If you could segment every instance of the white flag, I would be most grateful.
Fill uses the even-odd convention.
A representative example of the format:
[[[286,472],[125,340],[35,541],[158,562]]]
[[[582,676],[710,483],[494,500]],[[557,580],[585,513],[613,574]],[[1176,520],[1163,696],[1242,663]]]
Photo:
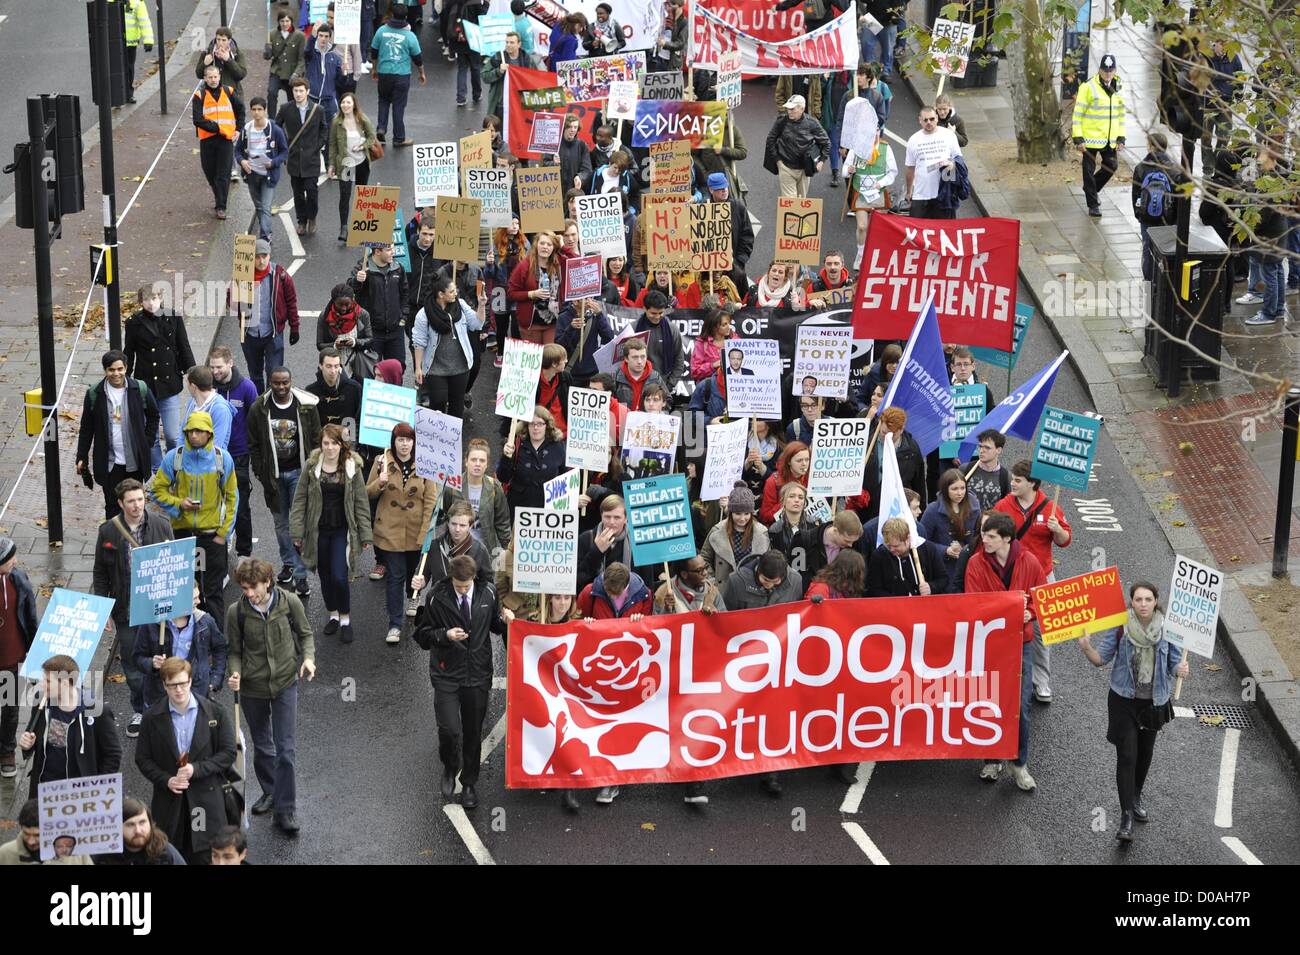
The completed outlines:
[[[883,543],[882,529],[886,521],[895,517],[903,519],[909,527],[911,547],[919,547],[925,540],[919,533],[912,510],[907,498],[898,465],[892,433],[888,433],[883,437],[881,452],[882,471],[880,489],[879,519],[877,529],[877,546]]]

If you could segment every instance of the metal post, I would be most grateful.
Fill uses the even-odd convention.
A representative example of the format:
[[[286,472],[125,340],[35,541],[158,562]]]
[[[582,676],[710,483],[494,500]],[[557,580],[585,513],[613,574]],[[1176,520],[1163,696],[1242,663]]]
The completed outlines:
[[[1189,336],[1194,318],[1182,293],[1183,277],[1185,266],[1189,259],[1188,250],[1192,197],[1188,191],[1177,199],[1176,245],[1172,273],[1169,278],[1173,284],[1173,302],[1172,325],[1168,351],[1169,362],[1167,395],[1171,398],[1179,397],[1181,393],[1183,339]],[[1189,298],[1200,298],[1188,285]]]
[[[155,34],[156,48],[158,52],[158,72],[160,84],[160,113],[166,116],[168,112],[167,96],[166,60],[167,52],[165,38],[163,4],[162,0],[156,0],[156,16],[157,24]]]
[[[36,96],[27,99],[27,111],[30,145],[30,185],[33,207],[33,227],[42,399],[42,414],[46,419],[44,434],[44,462],[46,478],[48,540],[51,546],[60,546],[63,540],[63,525],[57,416],[54,406],[57,400],[58,388],[55,366],[52,291],[51,245],[48,206],[50,190],[47,179],[45,143],[46,127],[45,106],[42,97]]]
[[[95,0],[95,16],[98,71],[100,156],[102,178],[104,247],[111,264],[105,264],[109,279],[106,290],[106,322],[110,349],[121,349],[123,340],[120,305],[120,281],[121,267],[117,244],[116,181],[113,146],[112,101],[110,85],[108,11],[107,0]]]
[[[227,0],[221,0],[219,5],[220,21],[220,26],[229,26],[229,21],[227,7]]]
[[[1294,481],[1296,468],[1297,430],[1300,425],[1300,387],[1293,387],[1288,390],[1284,411],[1282,445],[1274,536],[1272,576],[1280,579],[1288,576],[1288,557]]]

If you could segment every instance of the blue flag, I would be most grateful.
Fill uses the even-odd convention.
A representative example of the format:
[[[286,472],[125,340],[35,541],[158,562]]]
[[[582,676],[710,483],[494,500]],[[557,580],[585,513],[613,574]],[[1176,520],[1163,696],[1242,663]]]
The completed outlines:
[[[958,457],[964,461],[974,456],[978,443],[978,433],[988,429],[994,429],[1009,437],[1015,437],[1029,442],[1035,435],[1058,370],[1068,356],[1069,351],[1063,351],[1059,357],[1042,369],[996,406],[969,432],[960,445]]]
[[[933,298],[929,296],[922,307],[897,369],[882,402],[881,409],[897,406],[908,413],[907,429],[917,441],[923,454],[928,454],[936,450],[944,439],[955,428],[956,414]]]

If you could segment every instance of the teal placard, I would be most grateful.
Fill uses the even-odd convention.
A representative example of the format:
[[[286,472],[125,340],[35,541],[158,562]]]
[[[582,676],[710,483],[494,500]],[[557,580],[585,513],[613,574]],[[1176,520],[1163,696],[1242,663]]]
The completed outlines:
[[[1032,306],[1017,303],[1015,311],[1015,326],[1013,332],[1013,350],[1009,352],[988,348],[972,346],[970,349],[975,358],[992,366],[1014,370],[1030,323],[1036,313]]]
[[[1032,477],[1080,492],[1087,490],[1102,421],[1086,415],[1048,406],[1044,411],[1037,440],[1031,472]]]
[[[941,442],[939,452],[941,460],[950,461],[958,457],[960,443],[988,412],[988,388],[982,383],[952,385],[951,389],[953,396],[956,416],[952,439]]]
[[[415,408],[417,403],[417,393],[415,389],[390,384],[374,379],[366,379],[363,383],[363,392],[360,427],[358,433],[359,443],[375,448],[386,449],[390,447],[392,429],[399,423],[406,423],[414,427]]]
[[[696,554],[686,475],[671,474],[656,477],[625,481],[623,487],[631,536],[632,559],[637,566],[646,566],[663,562],[690,558]]]

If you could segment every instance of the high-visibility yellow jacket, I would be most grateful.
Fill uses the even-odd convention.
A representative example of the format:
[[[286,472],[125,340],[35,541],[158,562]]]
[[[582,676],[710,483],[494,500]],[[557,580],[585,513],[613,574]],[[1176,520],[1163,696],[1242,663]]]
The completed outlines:
[[[1113,93],[1107,93],[1101,83],[1099,76],[1095,75],[1079,88],[1073,112],[1072,135],[1075,142],[1080,143],[1091,149],[1107,148],[1125,142],[1125,111],[1120,82],[1116,76]]]
[[[149,45],[154,45],[154,35],[148,9],[145,0],[126,0],[125,21],[125,41],[128,46]]]

